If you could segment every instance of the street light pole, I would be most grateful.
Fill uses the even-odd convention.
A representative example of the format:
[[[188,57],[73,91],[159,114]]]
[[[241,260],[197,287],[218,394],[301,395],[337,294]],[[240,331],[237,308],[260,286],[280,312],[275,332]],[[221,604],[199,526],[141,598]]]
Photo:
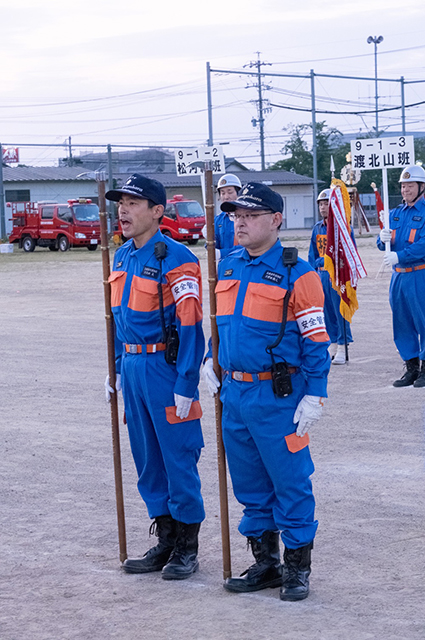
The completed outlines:
[[[378,136],[378,87],[377,64],[377,45],[383,41],[383,36],[374,36],[376,37],[368,36],[367,43],[369,44],[373,42],[374,44],[374,50],[375,72],[375,128],[376,136]]]

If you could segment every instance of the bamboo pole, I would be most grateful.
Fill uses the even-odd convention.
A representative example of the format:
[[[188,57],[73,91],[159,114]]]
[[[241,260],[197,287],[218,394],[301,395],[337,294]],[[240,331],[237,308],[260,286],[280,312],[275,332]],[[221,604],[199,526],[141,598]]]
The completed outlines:
[[[208,274],[211,332],[213,367],[217,378],[221,381],[221,369],[218,362],[218,348],[219,340],[216,319],[216,305],[215,288],[217,284],[214,233],[214,201],[212,171],[209,167],[212,161],[206,161],[205,166],[205,175],[207,239]],[[225,453],[222,435],[222,405],[219,392],[215,396],[215,410],[219,489],[223,567],[223,579],[231,577],[231,562],[227,479],[227,469]]]
[[[98,180],[98,187],[100,215],[101,241],[103,276],[105,312],[107,344],[109,384],[115,389],[116,385],[115,353],[114,342],[114,323],[111,306],[111,290],[108,280],[110,273],[109,239],[107,225],[107,219],[105,193],[105,180]],[[111,395],[110,407],[111,412],[112,442],[117,516],[119,545],[119,554],[121,563],[127,559],[126,535],[122,475],[119,426],[117,391]]]

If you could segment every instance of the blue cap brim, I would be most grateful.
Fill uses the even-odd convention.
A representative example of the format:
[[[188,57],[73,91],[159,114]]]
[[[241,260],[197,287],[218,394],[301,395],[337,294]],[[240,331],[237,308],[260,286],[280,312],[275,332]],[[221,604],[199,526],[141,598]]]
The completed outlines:
[[[121,199],[122,195],[128,195],[138,199],[147,199],[139,194],[135,194],[133,190],[129,189],[121,188],[123,189],[117,189],[108,191],[105,195],[105,199],[112,201],[117,202]]]
[[[221,205],[221,210],[225,212],[234,212],[237,208],[254,211],[267,210],[268,208],[261,205],[254,204],[250,202],[241,200],[223,202]]]

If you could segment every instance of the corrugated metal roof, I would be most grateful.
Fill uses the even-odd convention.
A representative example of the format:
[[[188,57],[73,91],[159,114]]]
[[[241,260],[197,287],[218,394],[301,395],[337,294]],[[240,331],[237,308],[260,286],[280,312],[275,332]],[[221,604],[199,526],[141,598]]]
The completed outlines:
[[[312,178],[287,171],[272,171],[247,171],[231,172],[238,176],[242,184],[252,181],[268,183],[270,187],[281,185],[289,186],[294,185],[313,185],[314,182]],[[158,173],[150,174],[144,174],[159,181],[167,188],[190,187],[198,187],[200,184],[200,175],[190,175],[182,177],[178,177],[175,173]],[[117,185],[118,187],[125,183],[128,176],[116,175]],[[217,184],[220,175],[214,175],[214,184]]]
[[[83,176],[79,178],[76,177],[85,171],[83,167],[59,167],[49,166],[47,167],[3,167],[3,178],[4,182],[29,182],[62,181],[93,181],[93,179],[87,176]]]
[[[89,181],[93,182],[93,178],[84,175],[84,167],[52,167],[3,167],[3,179],[5,183],[24,182],[69,181]],[[250,181],[270,183],[270,186],[285,185],[309,185],[314,183],[312,178],[287,171],[244,171],[234,172],[240,179],[242,184]],[[187,187],[198,187],[200,183],[199,175],[190,175],[183,177],[178,177],[175,172],[159,172],[150,174],[146,172],[145,175],[158,180],[166,187],[170,188]],[[122,186],[131,172],[127,174],[114,174],[117,186]],[[214,184],[216,184],[220,176],[214,174]]]

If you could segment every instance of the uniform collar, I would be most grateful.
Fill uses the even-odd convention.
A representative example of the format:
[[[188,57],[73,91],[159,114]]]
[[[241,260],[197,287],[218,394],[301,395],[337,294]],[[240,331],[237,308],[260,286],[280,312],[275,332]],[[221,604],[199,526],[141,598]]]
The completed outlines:
[[[140,256],[146,253],[153,254],[154,252],[154,246],[156,242],[163,241],[163,237],[161,233],[158,228],[158,230],[148,241],[143,247],[137,248],[135,245],[134,240],[132,240],[131,248],[130,252],[131,256]]]
[[[423,196],[420,198],[410,207],[409,208],[413,210],[414,209],[419,212],[423,211],[423,210],[425,203],[424,197]]]
[[[255,257],[251,257],[246,249],[244,249],[243,258],[248,262],[252,264],[258,264],[262,262],[271,267],[275,267],[278,262],[281,258],[282,254],[282,247],[279,237],[275,243],[268,251],[261,255]]]

